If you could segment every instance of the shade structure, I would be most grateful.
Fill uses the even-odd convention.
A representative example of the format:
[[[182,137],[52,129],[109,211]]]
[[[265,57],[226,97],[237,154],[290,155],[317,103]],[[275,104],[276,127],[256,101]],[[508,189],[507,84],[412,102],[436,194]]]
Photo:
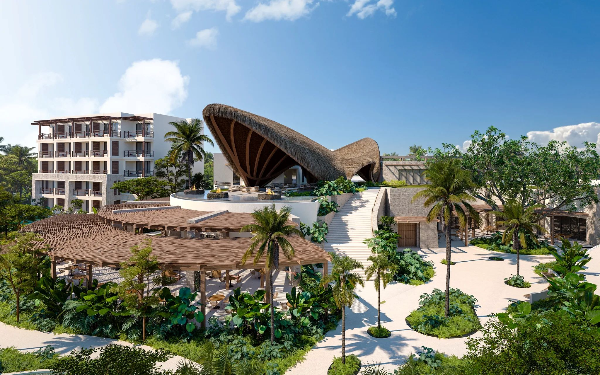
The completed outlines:
[[[61,259],[103,266],[117,266],[128,260],[131,255],[131,246],[142,245],[147,241],[151,240],[153,252],[160,264],[164,266],[180,269],[245,269],[265,267],[265,257],[260,258],[255,264],[251,258],[244,266],[241,261],[251,242],[251,238],[195,239],[188,239],[168,237],[151,237],[118,229],[105,223],[105,219],[97,215],[73,214],[61,214],[24,226],[23,231],[38,233],[43,240],[36,245],[42,248],[50,248],[49,255],[54,259]],[[291,235],[288,239],[295,250],[295,255],[290,259],[280,256],[280,267],[328,262],[330,255],[320,247],[301,237]]]
[[[366,181],[377,181],[380,173],[380,155],[378,145],[372,138],[365,138],[336,150],[332,151],[303,135],[281,124],[263,117],[222,104],[210,104],[203,109],[203,118],[234,172],[239,175],[247,186],[264,186],[292,166],[299,165],[310,183],[319,180],[333,180],[342,176],[349,179],[357,174]]]

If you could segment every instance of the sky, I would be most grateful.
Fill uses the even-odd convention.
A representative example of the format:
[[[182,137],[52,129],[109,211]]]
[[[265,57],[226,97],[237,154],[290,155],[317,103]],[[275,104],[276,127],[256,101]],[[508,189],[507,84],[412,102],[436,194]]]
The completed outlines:
[[[201,116],[203,107],[211,103],[224,103],[278,121],[333,150],[365,137],[376,139],[382,153],[393,152],[405,155],[412,144],[435,148],[446,142],[462,147],[476,129],[482,131],[492,124],[513,138],[524,134],[541,144],[555,138],[579,147],[586,141],[597,142],[600,131],[600,27],[600,1],[511,1],[287,0],[115,0],[93,1],[0,0],[0,133],[5,143],[35,146],[37,130],[30,122],[46,118],[121,111],[132,113],[155,112],[188,118]]]

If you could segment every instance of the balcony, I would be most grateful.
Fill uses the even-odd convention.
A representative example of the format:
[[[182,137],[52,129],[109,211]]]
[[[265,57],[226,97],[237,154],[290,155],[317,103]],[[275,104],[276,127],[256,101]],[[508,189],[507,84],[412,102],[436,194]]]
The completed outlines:
[[[154,157],[154,152],[152,151],[146,151],[146,152],[139,150],[125,150],[124,152],[124,156],[127,157]]]
[[[72,138],[86,138],[90,136],[89,132],[81,131],[79,132],[74,132],[72,136]]]
[[[91,174],[107,174],[107,170],[99,170],[95,169],[91,171]]]
[[[43,170],[39,170],[38,173],[54,173],[54,171],[50,169],[41,169]]]
[[[52,139],[54,138],[52,134],[39,134],[38,137],[38,139],[42,140],[45,139]]]
[[[52,194],[53,189],[51,188],[41,188],[40,191],[41,194]]]
[[[87,189],[74,189],[73,191],[73,195],[76,196],[85,196],[89,195],[89,190]]]
[[[69,152],[67,151],[55,151],[55,157],[67,157],[69,156]]]
[[[63,139],[70,138],[70,134],[68,133],[55,133],[54,136],[55,139]]]
[[[89,153],[87,152],[89,151],[72,151],[71,154],[72,157],[87,157]]]
[[[61,169],[57,169],[55,172],[55,173],[68,174],[70,173],[70,170]]]
[[[129,131],[123,131],[122,134],[122,138],[133,138],[140,137],[153,138],[154,136],[154,132],[152,131],[148,131],[136,130],[135,132]]]
[[[53,156],[53,152],[51,151],[41,151],[38,153],[38,157],[41,158],[51,158]]]
[[[125,178],[126,177],[149,177],[154,175],[153,171],[146,171],[144,174],[144,172],[140,170],[136,171],[129,170],[125,170],[123,174]]]
[[[89,193],[90,196],[99,197],[103,196],[102,195],[102,191],[98,190],[90,190]]]
[[[100,157],[108,155],[107,154],[107,150],[94,150],[89,152],[90,156],[96,157]]]
[[[57,195],[64,195],[65,193],[65,188],[55,188],[54,190],[54,194]]]
[[[71,173],[74,174],[89,174],[89,170],[72,170]]]

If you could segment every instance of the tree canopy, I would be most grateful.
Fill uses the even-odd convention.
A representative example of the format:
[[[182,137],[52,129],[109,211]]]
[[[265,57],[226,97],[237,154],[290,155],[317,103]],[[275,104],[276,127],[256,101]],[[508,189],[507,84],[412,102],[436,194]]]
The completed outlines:
[[[169,197],[170,185],[168,181],[159,180],[157,177],[145,177],[143,178],[137,178],[129,180],[116,182],[111,188],[120,190],[122,192],[133,194],[137,195],[137,200],[143,200],[151,198]]]

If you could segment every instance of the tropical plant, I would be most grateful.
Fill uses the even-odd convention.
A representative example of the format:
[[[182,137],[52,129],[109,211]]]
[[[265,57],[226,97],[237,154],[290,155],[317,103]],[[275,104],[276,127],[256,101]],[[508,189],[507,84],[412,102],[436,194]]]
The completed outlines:
[[[55,279],[49,276],[44,276],[38,280],[34,288],[34,292],[27,297],[43,303],[44,309],[43,313],[48,317],[56,319],[64,312],[64,305],[71,296],[73,292],[72,287],[67,283],[65,279]]]
[[[529,282],[525,281],[524,277],[520,275],[512,275],[508,278],[505,278],[504,281],[507,285],[519,288],[528,288],[532,286]]]
[[[318,216],[325,216],[330,213],[333,212],[338,212],[339,205],[335,202],[334,201],[330,201],[325,197],[319,197],[318,201],[319,203]]]
[[[300,222],[300,229],[304,236],[305,237],[310,236],[312,242],[319,243],[327,242],[326,237],[329,231],[327,223],[322,221],[316,221],[310,226]]]
[[[40,237],[33,233],[16,233],[0,243],[0,278],[6,281],[10,286],[16,298],[16,319],[18,324],[20,317],[21,295],[33,292],[37,282],[42,260],[37,254],[35,243],[41,241]]]
[[[316,320],[318,319],[318,311],[311,311],[314,300],[309,292],[305,291],[298,291],[294,286],[289,293],[286,293],[286,298],[290,306],[291,320],[298,326],[308,326],[310,323],[310,317]]]
[[[352,375],[357,374],[361,367],[361,362],[359,358],[355,355],[351,355],[346,358],[342,356],[343,357],[334,357],[332,364],[327,373],[329,375]]]
[[[155,176],[168,182],[172,194],[182,189],[184,183],[181,179],[186,175],[186,169],[185,164],[181,162],[180,156],[175,152],[171,151],[168,155],[155,161]]]
[[[268,323],[269,316],[263,312],[271,305],[264,302],[265,290],[258,290],[253,294],[245,292],[243,294],[238,287],[229,298],[229,303],[225,310],[231,311],[231,320],[234,326],[238,328],[240,334],[245,335],[254,333],[257,336],[262,335],[266,332]],[[282,332],[278,332],[279,337]]]
[[[142,317],[142,340],[146,339],[146,320],[148,316],[152,314],[153,307],[157,306],[159,302],[156,290],[151,290],[151,278],[155,272],[160,269],[159,264],[155,256],[151,255],[152,251],[151,240],[147,240],[141,245],[136,245],[131,248],[132,255],[127,261],[122,263],[119,273],[123,279],[119,284],[110,289],[117,293],[131,313]]]
[[[562,277],[556,277],[547,281],[550,283],[548,295],[551,300],[558,304],[562,310],[567,311],[570,315],[580,319],[586,319],[592,324],[600,324],[600,297],[595,294],[597,286],[588,282],[584,282],[584,275],[575,273],[570,273]]]
[[[381,311],[381,287],[385,288],[389,282],[393,281],[393,277],[397,269],[397,265],[391,261],[387,253],[372,254],[368,259],[368,260],[372,262],[365,270],[366,279],[368,282],[374,275],[374,285],[377,292],[377,307],[378,311],[377,316],[377,328],[381,330],[381,319],[380,315]]]
[[[203,134],[203,122],[199,119],[192,119],[190,122],[183,120],[179,122],[170,122],[171,125],[175,127],[176,131],[170,131],[165,134],[165,141],[172,143],[172,151],[183,156],[187,165],[188,182],[191,184],[192,178],[192,169],[195,161],[201,161],[206,158],[207,154],[203,148],[203,142],[209,143],[212,147],[214,145],[213,141],[207,136]]]
[[[116,189],[122,192],[129,193],[136,195],[138,200],[142,201],[148,198],[156,198],[165,197],[169,195],[171,184],[167,181],[161,180],[155,177],[144,177],[121,181],[114,183],[111,189]]]
[[[313,192],[312,195],[317,196],[326,196],[339,195],[345,193],[353,193],[353,194],[357,192],[357,186],[352,181],[347,179],[343,177],[340,177],[333,181],[319,181],[317,187]]]
[[[184,326],[187,332],[191,334],[197,327],[194,322],[201,323],[205,318],[203,313],[197,308],[199,307],[193,305],[194,301],[197,297],[197,293],[192,293],[190,289],[186,287],[179,290],[178,296],[174,296],[171,292],[169,288],[165,287],[161,289],[159,295],[161,299],[163,299],[168,312],[161,314],[164,318],[167,318],[171,326],[179,325]]]
[[[502,237],[502,242],[507,245],[512,239],[513,248],[517,254],[517,276],[520,276],[520,247],[527,248],[526,233],[537,243],[537,237],[535,233],[536,229],[541,232],[545,232],[544,228],[538,224],[541,218],[535,211],[542,206],[536,205],[526,207],[520,202],[510,198],[505,204],[502,211],[493,211],[497,218],[497,225],[506,227]]]
[[[323,285],[331,284],[333,292],[333,298],[337,306],[342,311],[342,354],[341,358],[342,364],[345,364],[346,355],[345,354],[345,308],[351,306],[354,301],[358,297],[355,292],[357,285],[364,286],[364,282],[358,273],[354,272],[357,269],[362,269],[363,265],[359,262],[345,255],[339,255],[331,252],[332,262],[332,269],[330,274],[325,276],[322,280]]]
[[[255,223],[244,226],[241,230],[243,232],[250,232],[254,235],[250,246],[242,258],[242,264],[245,264],[249,257],[254,256],[253,263],[258,263],[264,255],[265,257],[265,264],[268,274],[268,290],[267,295],[270,306],[271,320],[271,342],[273,342],[275,337],[274,326],[273,286],[273,279],[272,274],[273,270],[279,269],[279,265],[280,249],[289,260],[294,256],[294,249],[287,237],[293,235],[303,236],[303,233],[293,225],[289,225],[290,207],[283,207],[278,213],[274,205],[256,211],[252,213]]]
[[[450,302],[449,298],[451,265],[451,223],[453,215],[457,215],[462,226],[466,225],[468,214],[476,223],[480,220],[478,213],[469,202],[474,201],[474,197],[467,192],[473,188],[470,174],[462,168],[460,160],[443,155],[439,155],[427,162],[427,169],[424,173],[429,183],[426,188],[416,193],[413,198],[413,202],[418,199],[424,198],[424,207],[432,207],[427,215],[427,221],[431,222],[441,216],[444,222],[446,242],[446,297],[445,316],[448,317],[450,313]]]
[[[560,247],[561,251],[560,253],[554,249],[551,249],[551,253],[556,260],[552,266],[552,268],[559,276],[563,277],[569,273],[576,273],[584,269],[585,266],[591,259],[588,253],[588,249],[582,247],[582,245],[576,242],[572,243],[567,239],[563,237]]]

